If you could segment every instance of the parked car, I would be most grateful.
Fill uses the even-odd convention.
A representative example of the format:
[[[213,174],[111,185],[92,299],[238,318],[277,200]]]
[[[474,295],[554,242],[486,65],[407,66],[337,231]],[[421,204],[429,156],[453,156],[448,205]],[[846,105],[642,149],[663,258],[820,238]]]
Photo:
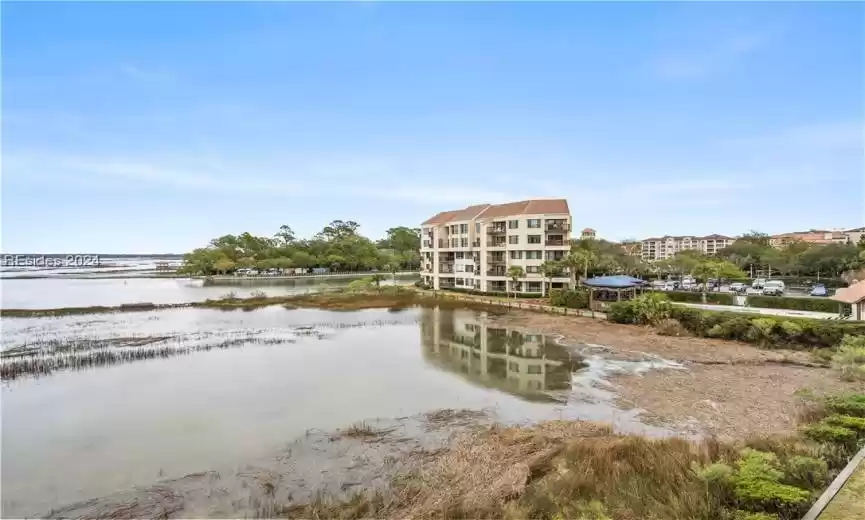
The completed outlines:
[[[819,297],[825,297],[829,295],[827,288],[822,284],[816,284],[809,293],[810,296]]]
[[[771,280],[765,282],[762,290],[762,294],[768,296],[783,296],[785,289],[785,285],[783,281],[777,280]]]
[[[745,294],[747,291],[747,286],[743,283],[739,282],[735,282],[730,285],[730,291],[739,294]]]
[[[766,284],[766,280],[762,278],[758,278],[754,280],[753,281],[751,286],[753,289],[757,289],[762,290]]]

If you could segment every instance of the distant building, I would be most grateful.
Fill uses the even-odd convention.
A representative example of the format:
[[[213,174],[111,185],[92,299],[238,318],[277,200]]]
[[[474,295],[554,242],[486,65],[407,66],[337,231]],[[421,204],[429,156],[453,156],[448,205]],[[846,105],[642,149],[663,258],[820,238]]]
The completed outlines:
[[[709,255],[713,255],[734,242],[735,238],[717,234],[705,236],[672,236],[654,237],[646,239],[641,242],[640,255],[644,261],[653,261],[666,259],[674,257],[678,252],[686,250],[694,250]]]
[[[596,232],[594,229],[590,228],[586,228],[582,230],[580,238],[583,239],[595,239],[596,237]]]
[[[843,232],[843,233],[847,239],[847,243],[858,244],[865,236],[865,227],[860,227],[858,228],[850,229]]]
[[[823,245],[835,243],[847,243],[849,240],[847,235],[843,232],[839,230],[810,230],[808,231],[784,233],[770,236],[770,245],[776,248],[782,248],[794,242],[803,242],[811,244],[819,244]]]

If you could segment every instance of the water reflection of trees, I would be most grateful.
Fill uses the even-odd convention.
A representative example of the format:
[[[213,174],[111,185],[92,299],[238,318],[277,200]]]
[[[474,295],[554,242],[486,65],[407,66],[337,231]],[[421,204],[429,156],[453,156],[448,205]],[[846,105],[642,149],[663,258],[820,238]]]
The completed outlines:
[[[552,337],[485,325],[474,312],[427,308],[422,310],[421,327],[422,343],[426,359],[449,370],[463,374],[472,380],[487,386],[496,387],[526,395],[556,390],[566,390],[571,388],[571,373],[582,366],[582,359],[557,343]]]

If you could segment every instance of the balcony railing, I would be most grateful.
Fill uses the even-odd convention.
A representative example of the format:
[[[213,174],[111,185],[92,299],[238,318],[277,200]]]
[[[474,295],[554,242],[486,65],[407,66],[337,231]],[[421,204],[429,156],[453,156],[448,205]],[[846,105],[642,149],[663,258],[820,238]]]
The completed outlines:
[[[480,247],[481,243],[481,241],[480,239],[476,239],[471,242],[471,246],[474,247]]]
[[[506,247],[506,242],[504,241],[487,241],[487,247]]]
[[[503,269],[491,269],[486,272],[487,276],[506,276],[506,271]]]
[[[439,272],[442,273],[453,273],[454,269],[453,264],[445,263],[443,263],[439,265]]]
[[[561,246],[568,245],[567,241],[561,240],[549,240],[545,241],[545,246]]]
[[[493,226],[487,228],[487,234],[505,234],[507,231],[506,227],[502,226]]]
[[[492,264],[496,264],[500,263],[502,264],[506,263],[506,259],[503,255],[499,257],[492,255],[488,255],[486,259],[487,263]]]
[[[569,224],[565,222],[548,222],[545,226],[545,230],[549,232],[566,232],[570,230]]]

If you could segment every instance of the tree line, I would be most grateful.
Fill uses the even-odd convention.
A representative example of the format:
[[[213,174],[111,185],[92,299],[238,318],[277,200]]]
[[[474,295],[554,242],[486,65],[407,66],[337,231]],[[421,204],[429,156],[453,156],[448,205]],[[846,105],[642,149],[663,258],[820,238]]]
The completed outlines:
[[[759,275],[766,276],[776,275],[787,276],[838,278],[845,274],[865,270],[865,239],[858,244],[811,244],[800,241],[795,241],[779,249],[770,245],[770,235],[752,231],[739,237],[730,245],[711,256],[695,250],[682,250],[672,258],[647,263],[638,256],[630,255],[620,244],[601,239],[587,238],[573,240],[570,251],[558,262],[546,262],[542,269],[543,273],[557,274],[566,270],[573,278],[623,273],[638,276],[694,275],[697,279],[717,278],[742,279]]]
[[[253,235],[247,232],[237,235],[226,235],[213,239],[206,247],[198,248],[184,255],[182,272],[195,275],[227,274],[240,269],[277,270],[326,268],[336,271],[354,271],[385,270],[390,271],[419,269],[420,229],[401,226],[388,229],[384,238],[375,242],[359,233],[360,224],[353,221],[334,220],[313,236],[306,239],[298,238],[290,226],[284,225],[271,237]]]

